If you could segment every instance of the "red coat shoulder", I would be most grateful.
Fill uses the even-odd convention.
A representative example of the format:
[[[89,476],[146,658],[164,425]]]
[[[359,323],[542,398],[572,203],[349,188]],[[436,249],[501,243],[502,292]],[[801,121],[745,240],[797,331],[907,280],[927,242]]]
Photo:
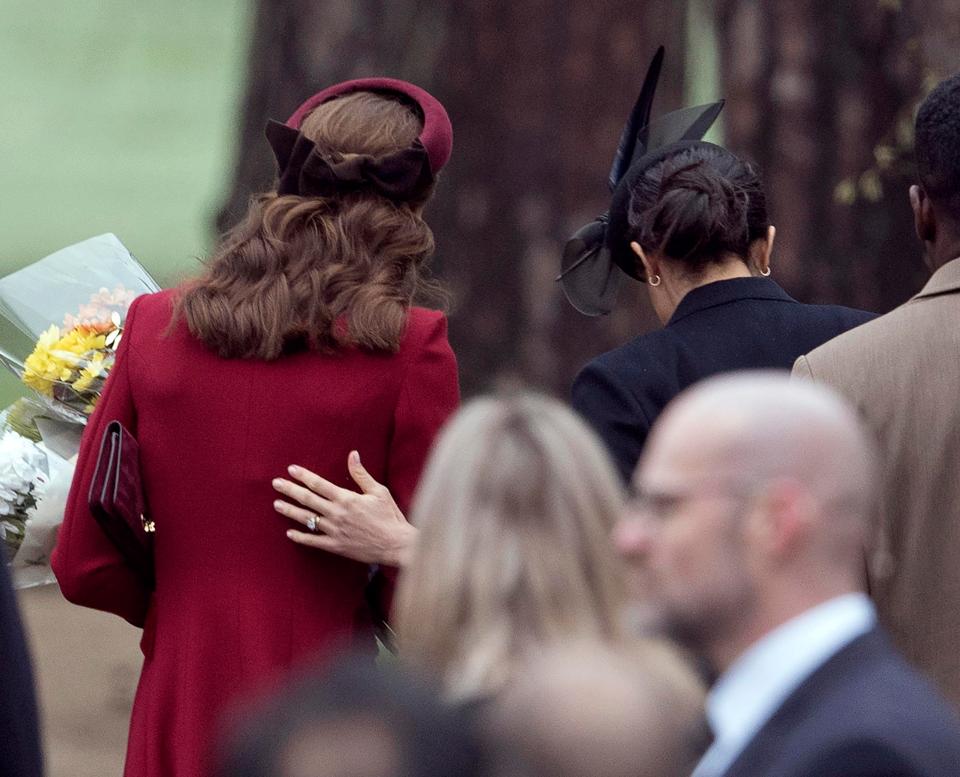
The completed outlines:
[[[438,355],[442,353],[455,363],[455,359],[448,340],[448,329],[446,316],[440,311],[419,307],[412,307],[409,312],[407,327],[400,348],[401,356],[414,361],[422,357],[424,351],[432,351]]]
[[[405,339],[415,342],[421,342],[434,334],[440,333],[445,335],[447,331],[447,319],[445,314],[441,311],[420,307],[410,307],[407,329]]]
[[[172,315],[175,290],[170,289],[142,295],[134,299],[128,311],[124,325],[124,339],[128,340],[128,347],[133,353],[147,351],[155,339],[167,331]]]
[[[168,325],[172,313],[177,291],[176,289],[165,289],[158,292],[141,295],[134,300],[128,314],[128,323],[138,323],[142,326],[159,325],[164,327]]]

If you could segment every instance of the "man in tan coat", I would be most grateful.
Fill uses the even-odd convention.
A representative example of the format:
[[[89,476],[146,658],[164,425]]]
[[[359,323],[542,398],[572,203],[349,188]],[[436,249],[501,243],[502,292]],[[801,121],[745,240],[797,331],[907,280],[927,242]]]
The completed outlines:
[[[870,591],[877,603],[880,617],[905,655],[927,673],[955,704],[960,704],[960,257],[960,73],[940,84],[925,100],[917,115],[915,141],[919,180],[909,191],[916,227],[932,277],[918,295],[890,313],[842,335],[797,360],[793,374],[831,385],[855,404],[881,443],[883,474],[878,496],[879,522],[867,564]]]

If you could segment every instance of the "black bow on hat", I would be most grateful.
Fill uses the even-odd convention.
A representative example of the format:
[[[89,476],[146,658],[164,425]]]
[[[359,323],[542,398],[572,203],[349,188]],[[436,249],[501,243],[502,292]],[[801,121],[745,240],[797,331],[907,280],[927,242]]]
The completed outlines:
[[[418,139],[409,147],[384,156],[350,155],[337,162],[324,157],[316,147],[315,143],[296,129],[275,121],[268,121],[265,134],[277,160],[279,179],[277,189],[278,194],[318,197],[369,188],[394,201],[407,201],[418,198],[428,190],[433,180],[426,149]]]
[[[723,108],[723,100],[699,106],[673,111],[651,122],[650,115],[664,56],[664,49],[661,45],[651,61],[639,96],[621,135],[608,181],[612,196],[610,208],[607,212],[577,231],[567,242],[563,254],[560,274],[557,278],[569,302],[581,313],[591,316],[604,315],[613,309],[624,274],[638,280],[644,280],[637,268],[636,257],[629,247],[627,239],[629,228],[627,216],[631,185],[639,175],[664,158],[675,144],[702,139]]]

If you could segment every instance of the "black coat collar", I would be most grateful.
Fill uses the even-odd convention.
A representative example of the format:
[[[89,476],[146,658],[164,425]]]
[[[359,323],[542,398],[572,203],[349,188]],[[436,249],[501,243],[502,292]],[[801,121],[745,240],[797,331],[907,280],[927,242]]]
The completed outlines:
[[[712,282],[695,288],[688,292],[681,300],[667,324],[669,326],[694,313],[713,307],[745,299],[760,299],[796,302],[777,284],[768,278],[760,277],[746,277]]]

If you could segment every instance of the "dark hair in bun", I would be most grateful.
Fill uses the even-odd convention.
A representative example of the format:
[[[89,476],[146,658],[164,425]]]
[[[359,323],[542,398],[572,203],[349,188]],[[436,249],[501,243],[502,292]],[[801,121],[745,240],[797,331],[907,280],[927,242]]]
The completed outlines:
[[[657,251],[669,258],[683,262],[694,273],[732,253],[746,259],[751,242],[765,236],[769,225],[765,198],[759,173],[756,168],[723,148],[704,142],[677,150],[636,177],[631,185],[628,215],[630,227],[629,239],[637,241],[645,251]]]

